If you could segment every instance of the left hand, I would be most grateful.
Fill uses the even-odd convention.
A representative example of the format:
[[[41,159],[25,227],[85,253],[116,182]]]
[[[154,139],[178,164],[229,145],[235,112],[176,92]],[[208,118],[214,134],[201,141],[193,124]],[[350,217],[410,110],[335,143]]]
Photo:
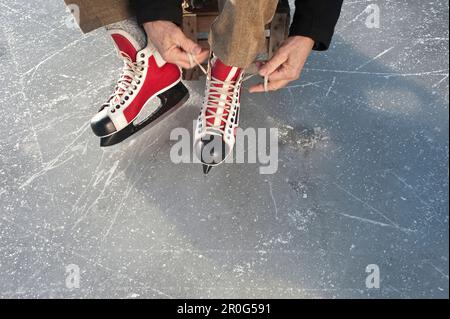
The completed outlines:
[[[264,77],[267,75],[269,80],[268,87],[268,91],[274,91],[282,88],[292,81],[299,79],[302,70],[314,46],[314,40],[308,37],[300,36],[293,36],[288,38],[269,61],[260,68],[259,74]],[[264,87],[263,83],[250,87],[249,92],[251,93],[264,92]]]

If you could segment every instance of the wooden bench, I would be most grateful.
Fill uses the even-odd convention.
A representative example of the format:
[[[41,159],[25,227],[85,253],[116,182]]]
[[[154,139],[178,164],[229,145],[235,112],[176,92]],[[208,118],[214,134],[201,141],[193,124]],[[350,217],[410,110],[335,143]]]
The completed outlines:
[[[220,13],[223,7],[225,0],[185,0],[183,4],[183,31],[188,37],[205,48],[209,50],[208,36],[212,23]],[[280,0],[276,13],[271,23],[266,26],[266,50],[259,55],[257,60],[262,61],[270,59],[283,42],[288,36],[290,20],[290,10],[288,0]],[[198,66],[190,70],[185,70],[183,76],[183,80],[198,80],[203,74]]]

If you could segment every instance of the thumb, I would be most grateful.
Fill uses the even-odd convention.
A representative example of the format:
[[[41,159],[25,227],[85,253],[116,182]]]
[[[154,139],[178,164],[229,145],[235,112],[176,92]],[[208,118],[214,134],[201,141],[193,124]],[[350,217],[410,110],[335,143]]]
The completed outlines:
[[[179,42],[180,47],[186,52],[196,55],[200,54],[202,52],[202,48],[196,43],[190,39],[188,38],[183,34]]]

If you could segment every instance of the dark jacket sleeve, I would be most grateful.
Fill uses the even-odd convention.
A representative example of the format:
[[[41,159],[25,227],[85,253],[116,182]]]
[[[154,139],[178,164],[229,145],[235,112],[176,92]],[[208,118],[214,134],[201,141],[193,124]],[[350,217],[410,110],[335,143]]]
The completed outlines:
[[[296,0],[295,2],[296,8],[293,21],[290,30],[290,35],[294,36],[298,35],[310,37],[315,41],[314,49],[320,51],[327,50],[331,42],[332,37],[334,33],[334,29],[339,18],[342,6],[343,0]]]
[[[182,25],[182,0],[134,0],[133,3],[136,13],[138,23],[141,24],[148,22],[159,20],[164,20],[171,21],[178,25]]]

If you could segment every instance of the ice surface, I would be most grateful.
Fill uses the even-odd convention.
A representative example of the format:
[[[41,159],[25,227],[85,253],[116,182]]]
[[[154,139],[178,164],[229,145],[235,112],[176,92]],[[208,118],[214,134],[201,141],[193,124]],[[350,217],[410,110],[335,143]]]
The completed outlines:
[[[241,127],[277,127],[280,131],[280,167],[276,175],[259,175],[259,164],[224,165],[205,177],[199,164],[171,164],[169,157],[171,144],[169,134],[175,126],[192,130],[192,119],[197,115],[204,82],[188,83],[192,99],[172,118],[135,140],[103,151],[88,126],[89,119],[111,92],[121,65],[104,31],[83,35],[72,26],[62,1],[0,0],[1,131],[0,152],[0,298],[65,297],[171,298],[246,297],[310,298],[315,297],[448,297],[448,1],[350,1],[345,5],[331,50],[312,54],[301,79],[278,93],[242,96]],[[367,29],[365,8],[372,3],[381,8],[381,28]],[[366,289],[366,266],[370,264],[379,265],[381,278],[380,289]],[[80,288],[68,289],[66,267],[73,264],[80,268]]]

